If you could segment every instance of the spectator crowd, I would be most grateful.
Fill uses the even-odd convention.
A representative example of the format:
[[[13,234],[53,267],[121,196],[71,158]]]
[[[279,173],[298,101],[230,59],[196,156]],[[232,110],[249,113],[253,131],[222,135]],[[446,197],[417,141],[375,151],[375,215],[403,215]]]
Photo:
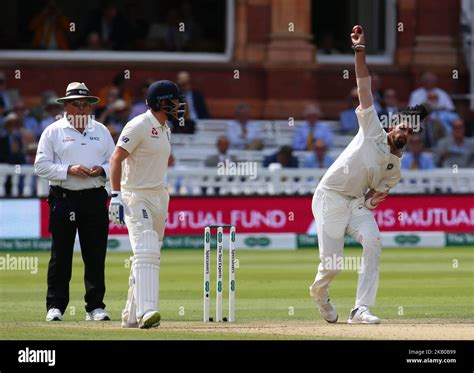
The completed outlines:
[[[421,132],[411,138],[402,159],[402,169],[427,170],[439,167],[474,167],[474,142],[471,131],[467,131],[465,121],[456,111],[449,94],[437,86],[437,77],[428,71],[421,78],[422,85],[412,92],[408,100],[410,106],[425,104],[430,108],[430,114],[423,124]],[[301,114],[302,124],[294,127],[289,143],[263,158],[262,166],[267,167],[275,163],[288,168],[316,168],[327,169],[335,160],[333,149],[336,136],[352,136],[359,130],[355,109],[358,105],[357,88],[352,88],[347,97],[347,108],[341,112],[337,126],[330,125],[323,120],[324,114],[317,103],[308,104]],[[39,105],[29,106],[19,92],[9,86],[6,75],[0,71],[0,163],[19,165],[33,163],[39,138],[46,127],[63,115],[63,106],[56,101],[58,94],[49,90],[42,93]],[[126,123],[134,117],[146,111],[145,97],[148,86],[155,80],[150,77],[141,83],[137,92],[132,92],[123,74],[118,74],[109,84],[101,88],[98,94],[100,101],[94,112],[96,119],[107,127],[116,143]],[[203,166],[215,167],[217,163],[227,160],[232,161],[237,159],[228,151],[265,151],[266,135],[262,122],[252,119],[250,106],[243,102],[236,106],[234,118],[228,121],[225,129],[216,140],[216,153],[203,160]],[[182,91],[187,107],[184,127],[171,121],[172,134],[193,134],[198,128],[198,120],[211,118],[203,94],[193,88],[191,76],[187,71],[178,72],[176,80]],[[374,76],[373,95],[376,101],[376,110],[381,118],[391,116],[401,108],[397,92],[391,88],[381,89],[380,77]],[[308,154],[302,162],[294,155],[294,151],[304,151]],[[177,163],[174,158],[169,165]],[[180,149],[176,147],[175,152],[179,153]]]

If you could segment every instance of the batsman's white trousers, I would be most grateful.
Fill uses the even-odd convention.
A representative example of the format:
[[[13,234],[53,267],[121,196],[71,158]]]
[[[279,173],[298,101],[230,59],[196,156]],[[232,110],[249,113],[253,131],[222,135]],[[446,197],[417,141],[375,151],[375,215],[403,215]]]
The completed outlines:
[[[341,269],[336,266],[330,267],[322,263],[334,263],[340,257],[340,262],[344,263],[343,259],[344,237],[346,232],[359,242],[363,248],[361,267],[359,273],[355,306],[366,305],[366,306],[374,305],[378,286],[380,256],[382,247],[380,232],[372,212],[364,206],[364,197],[358,198],[347,197],[337,192],[321,188],[317,188],[313,197],[312,206],[313,215],[316,220],[320,262],[316,277],[310,288],[310,294],[316,300],[325,302],[329,296],[328,289],[331,282]]]
[[[151,230],[157,233],[159,243],[149,245],[141,249],[158,251],[157,256],[157,279],[156,288],[159,289],[159,268],[160,252],[164,235],[169,201],[169,194],[165,188],[159,190],[137,191],[122,189],[122,198],[127,207],[126,211],[125,220],[128,229],[131,246],[135,257],[136,257],[136,250],[139,243],[139,238],[143,237],[143,233]],[[137,295],[143,292],[148,293],[148,288],[149,284],[138,284],[139,280],[136,276],[136,267],[134,273],[134,265],[132,264],[130,272],[128,297],[126,305],[121,318],[132,325],[144,314],[140,304],[137,304]],[[158,309],[158,298],[154,301]],[[158,297],[158,289],[156,296]],[[144,244],[140,243],[141,247]]]
[[[134,252],[138,237],[144,230],[154,230],[158,235],[161,241],[163,240],[169,201],[169,195],[166,189],[144,191],[133,191],[122,189],[122,198],[128,209],[125,216],[125,221],[128,229],[131,246]]]

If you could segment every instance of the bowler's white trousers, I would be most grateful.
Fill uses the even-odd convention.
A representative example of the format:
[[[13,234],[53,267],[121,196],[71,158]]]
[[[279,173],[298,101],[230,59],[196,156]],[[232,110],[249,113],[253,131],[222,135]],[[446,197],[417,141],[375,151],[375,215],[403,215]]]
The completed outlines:
[[[378,287],[381,247],[381,236],[372,211],[364,207],[364,197],[356,198],[345,196],[337,192],[318,187],[313,195],[312,206],[313,215],[316,221],[320,261],[317,275],[310,289],[310,294],[315,300],[325,302],[329,298],[328,290],[330,283],[341,269],[336,266],[330,267],[322,263],[334,263],[334,258],[339,258],[340,262],[344,263],[343,258],[344,237],[347,232],[363,246],[362,263],[359,273],[355,308],[364,305],[369,306],[374,304]]]

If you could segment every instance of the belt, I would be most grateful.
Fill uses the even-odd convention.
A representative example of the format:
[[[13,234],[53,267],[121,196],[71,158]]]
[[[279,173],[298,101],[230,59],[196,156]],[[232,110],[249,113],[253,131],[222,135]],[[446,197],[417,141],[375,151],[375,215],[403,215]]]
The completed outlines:
[[[50,186],[50,193],[54,196],[58,198],[77,197],[85,196],[93,194],[100,192],[104,190],[104,187],[93,188],[89,189],[77,190],[78,191],[66,189],[58,186]]]

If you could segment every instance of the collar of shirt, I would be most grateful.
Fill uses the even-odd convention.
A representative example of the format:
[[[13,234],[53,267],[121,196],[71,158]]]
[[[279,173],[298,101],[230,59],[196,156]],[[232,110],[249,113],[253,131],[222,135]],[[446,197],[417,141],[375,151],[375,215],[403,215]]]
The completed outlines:
[[[164,125],[161,124],[152,113],[150,110],[147,110],[146,114],[151,122],[153,127],[163,128],[167,128],[167,125],[166,120]]]

